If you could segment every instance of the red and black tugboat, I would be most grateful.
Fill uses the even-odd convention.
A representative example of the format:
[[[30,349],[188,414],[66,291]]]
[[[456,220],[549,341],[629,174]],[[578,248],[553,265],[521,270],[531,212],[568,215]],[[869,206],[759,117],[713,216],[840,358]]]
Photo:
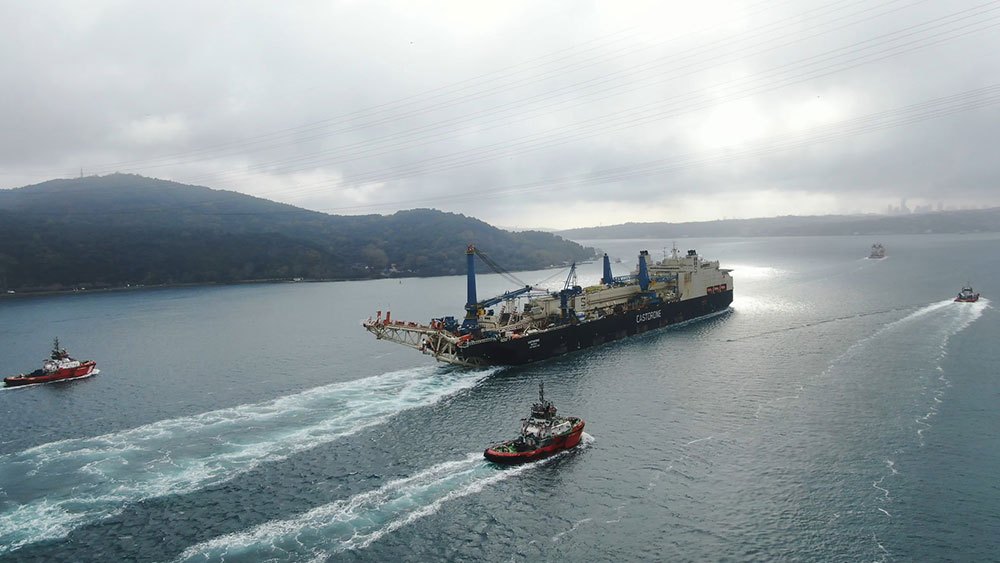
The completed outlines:
[[[540,382],[539,391],[539,401],[533,404],[531,414],[528,418],[522,420],[521,434],[518,438],[491,446],[484,451],[485,458],[496,463],[513,464],[533,461],[575,446],[580,442],[585,423],[581,418],[556,416],[557,408],[544,398],[544,385]]]
[[[980,294],[974,291],[970,284],[966,284],[961,290],[957,296],[954,301],[957,302],[976,302],[979,300]]]
[[[30,373],[4,378],[4,382],[7,387],[74,379],[81,379],[99,373],[95,362],[90,360],[80,361],[70,357],[66,350],[60,348],[58,337],[54,341],[53,349],[49,359],[44,360],[41,368]]]

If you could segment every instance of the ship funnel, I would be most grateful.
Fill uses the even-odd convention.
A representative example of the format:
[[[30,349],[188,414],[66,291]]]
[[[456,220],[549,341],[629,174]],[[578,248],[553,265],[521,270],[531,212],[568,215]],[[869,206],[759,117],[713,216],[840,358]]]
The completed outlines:
[[[647,250],[642,250],[639,255],[638,276],[638,280],[641,291],[647,291],[650,284],[650,280],[647,263],[647,259],[649,254]]]
[[[608,254],[604,252],[603,259],[603,274],[602,283],[609,285],[613,283],[613,277],[610,260]]]

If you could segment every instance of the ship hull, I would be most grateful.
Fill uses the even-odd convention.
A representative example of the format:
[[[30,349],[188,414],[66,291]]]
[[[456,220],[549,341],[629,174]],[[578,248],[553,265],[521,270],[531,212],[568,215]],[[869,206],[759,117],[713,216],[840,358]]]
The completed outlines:
[[[547,359],[610,342],[623,339],[650,331],[707,316],[726,310],[732,302],[734,292],[730,290],[683,301],[650,305],[640,309],[607,316],[599,319],[563,326],[504,341],[480,341],[458,349],[460,357],[471,365],[519,365]]]
[[[96,367],[96,363],[92,361],[87,361],[74,368],[62,369],[52,373],[39,375],[30,374],[22,376],[17,376],[4,378],[5,386],[9,387],[76,379],[88,377],[97,373]]]
[[[564,450],[572,448],[578,445],[581,439],[585,423],[582,419],[569,433],[553,437],[551,443],[530,451],[518,452],[500,452],[496,450],[496,446],[484,450],[484,456],[487,460],[497,463],[511,465],[525,463],[544,458]],[[509,441],[499,445],[509,445]]]

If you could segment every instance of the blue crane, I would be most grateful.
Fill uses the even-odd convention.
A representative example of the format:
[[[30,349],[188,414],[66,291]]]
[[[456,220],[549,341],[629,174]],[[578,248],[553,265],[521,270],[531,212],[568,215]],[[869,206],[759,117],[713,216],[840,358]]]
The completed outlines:
[[[529,284],[521,288],[506,292],[501,295],[480,301],[477,300],[474,257],[477,255],[493,269],[499,273],[514,277],[476,249],[474,245],[470,244],[467,250],[467,301],[465,305],[466,315],[461,325],[464,330],[472,331],[479,327],[478,319],[485,309],[500,302],[516,298],[533,290]]]

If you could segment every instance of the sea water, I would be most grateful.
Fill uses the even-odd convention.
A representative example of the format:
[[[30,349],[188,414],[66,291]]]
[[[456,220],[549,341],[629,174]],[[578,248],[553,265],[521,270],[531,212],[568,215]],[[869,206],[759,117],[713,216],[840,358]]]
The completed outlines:
[[[0,561],[292,561],[365,560],[612,561],[633,560],[836,561],[996,560],[1000,549],[1000,492],[995,483],[1000,460],[998,348],[1000,321],[990,297],[1000,295],[998,235],[883,236],[887,259],[867,260],[872,240],[861,236],[682,240],[677,244],[733,269],[736,290],[732,309],[723,315],[527,366],[470,370],[441,365],[411,349],[374,339],[359,322],[382,309],[397,319],[421,321],[463,311],[464,277],[162,289],[0,301],[0,364],[5,376],[36,368],[55,336],[76,358],[97,360],[102,373],[88,380],[0,390]],[[507,469],[484,461],[482,449],[516,434],[542,380],[560,412],[588,421],[582,446],[532,464]],[[632,268],[639,249],[659,257],[674,241],[585,241],[624,261],[613,265],[617,276]],[[560,288],[567,273],[555,270],[515,274],[526,282]],[[497,276],[479,276],[479,295],[492,295],[512,288]],[[975,305],[951,301],[966,281],[985,296]],[[580,265],[580,284],[597,283],[600,263]]]

